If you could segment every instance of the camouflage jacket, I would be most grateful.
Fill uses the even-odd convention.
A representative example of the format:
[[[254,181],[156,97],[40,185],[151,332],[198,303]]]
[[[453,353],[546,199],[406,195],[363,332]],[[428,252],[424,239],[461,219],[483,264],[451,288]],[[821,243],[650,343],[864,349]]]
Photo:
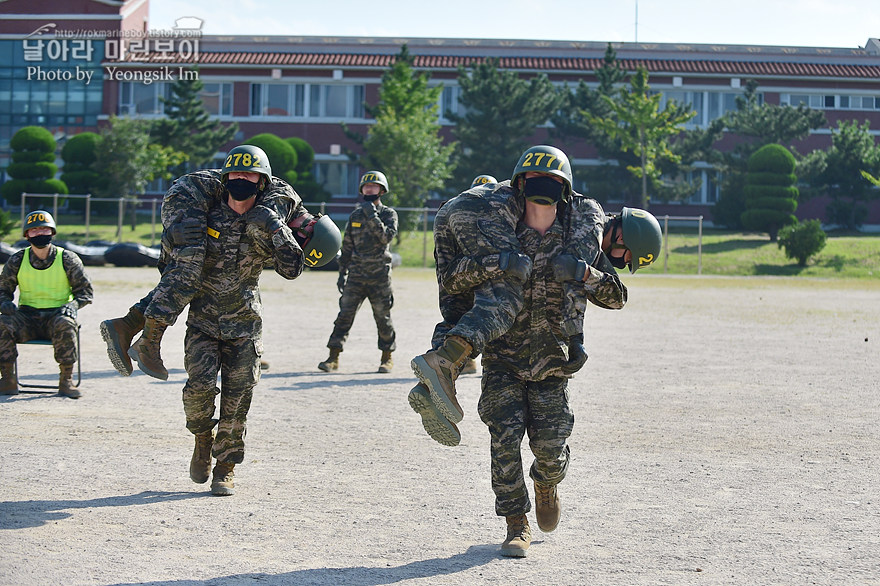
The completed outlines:
[[[360,281],[376,281],[386,280],[390,274],[392,259],[389,244],[398,232],[398,216],[395,210],[378,202],[376,206],[363,202],[351,213],[345,228],[339,262],[340,275],[347,275],[349,279]]]
[[[92,303],[94,295],[92,284],[86,274],[81,259],[74,253],[66,250],[62,257],[62,265],[71,287],[75,302],[79,308]],[[13,301],[15,291],[18,286],[18,273],[22,263],[25,249],[21,249],[9,257],[0,275],[0,303],[7,301]],[[31,265],[37,269],[45,269],[52,265],[55,259],[59,248],[53,244],[49,244],[49,254],[45,260],[41,260],[34,254],[29,254]]]
[[[260,339],[262,331],[262,309],[258,280],[264,266],[270,262],[274,265],[275,271],[286,279],[294,279],[303,271],[303,253],[287,224],[271,235],[263,228],[247,222],[247,214],[239,215],[223,201],[209,210],[207,220],[207,239],[204,266],[198,292],[190,303],[187,325],[218,339],[247,338]],[[263,194],[257,196],[256,205],[266,205],[267,196]]]

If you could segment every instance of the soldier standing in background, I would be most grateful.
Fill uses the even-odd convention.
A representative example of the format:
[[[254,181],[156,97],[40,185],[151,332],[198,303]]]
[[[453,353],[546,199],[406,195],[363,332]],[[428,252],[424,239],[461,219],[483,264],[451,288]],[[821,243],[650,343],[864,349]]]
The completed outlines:
[[[390,313],[394,301],[391,283],[392,261],[389,245],[398,232],[398,217],[395,210],[382,204],[380,198],[389,191],[388,181],[383,173],[376,171],[369,171],[360,178],[359,191],[364,201],[351,213],[344,232],[337,287],[341,295],[339,302],[340,309],[327,345],[330,351],[327,359],[317,365],[320,370],[330,372],[339,369],[339,357],[357,312],[365,299],[369,299],[378,331],[378,348],[382,351],[378,373],[389,373],[393,367],[392,354],[396,347],[396,336]]]

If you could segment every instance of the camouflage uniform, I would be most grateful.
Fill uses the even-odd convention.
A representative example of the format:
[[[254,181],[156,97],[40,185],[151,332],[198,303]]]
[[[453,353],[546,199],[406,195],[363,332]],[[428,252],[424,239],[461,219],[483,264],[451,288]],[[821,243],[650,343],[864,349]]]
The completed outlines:
[[[189,246],[174,246],[167,231],[169,227],[185,219],[194,218],[201,224],[205,224],[208,211],[227,197],[227,191],[221,180],[221,169],[195,171],[178,178],[165,195],[161,210],[163,226],[162,249],[159,263],[160,283],[133,307],[149,318],[172,325],[197,291],[205,258],[205,241]],[[286,222],[306,212],[299,195],[282,179],[272,177],[271,183],[262,194],[262,204],[274,210]]]
[[[566,365],[573,320],[582,322],[587,301],[609,309],[619,309],[626,303],[626,289],[600,248],[605,215],[595,201],[574,194],[570,203],[559,202],[556,220],[544,236],[520,222],[516,225],[516,236],[522,251],[532,259],[533,267],[530,277],[523,287],[524,304],[507,333],[487,344],[483,353],[482,393],[478,405],[479,415],[489,428],[491,440],[492,483],[496,498],[496,513],[500,516],[524,515],[532,507],[524,480],[520,448],[526,432],[535,458],[529,476],[544,485],[556,485],[565,477],[569,459],[568,439],[575,419],[568,400]],[[591,265],[590,273],[585,282],[556,282],[552,266],[553,259],[562,254],[571,254]]]
[[[396,336],[390,313],[393,303],[393,293],[391,285],[391,256],[389,244],[398,232],[398,217],[395,210],[376,201],[376,206],[366,202],[359,205],[351,214],[345,228],[339,263],[340,280],[346,281],[339,301],[340,311],[334,323],[334,328],[327,344],[328,348],[342,349],[357,312],[365,299],[369,298],[378,332],[378,349],[392,353],[396,347]]]
[[[62,307],[45,309],[21,306],[11,315],[0,315],[0,363],[10,363],[15,361],[18,355],[16,344],[35,339],[49,339],[53,341],[55,361],[64,366],[76,363],[76,348],[77,310],[93,301],[93,288],[85,272],[81,259],[75,254],[50,244],[48,257],[43,261],[31,252],[29,256],[31,266],[36,269],[46,269],[54,263],[57,255],[61,253],[61,262],[71,288],[73,300]],[[0,302],[13,301],[15,290],[18,286],[18,273],[23,261],[25,250],[19,250],[8,259],[0,275]]]
[[[293,279],[301,274],[303,267],[303,253],[287,225],[271,235],[259,226],[247,222],[246,215],[239,215],[223,201],[208,210],[204,268],[196,285],[197,291],[190,303],[185,341],[185,367],[189,376],[182,393],[188,429],[194,434],[209,432],[217,422],[217,432],[212,451],[218,462],[239,463],[243,461],[246,418],[254,388],[260,377],[259,359],[262,352],[262,310],[258,280],[264,266],[271,261],[276,272],[286,279]],[[215,410],[214,397],[221,393],[219,423],[213,419]],[[265,205],[271,197],[260,193],[255,205]],[[218,371],[221,375],[221,389],[216,388]]]

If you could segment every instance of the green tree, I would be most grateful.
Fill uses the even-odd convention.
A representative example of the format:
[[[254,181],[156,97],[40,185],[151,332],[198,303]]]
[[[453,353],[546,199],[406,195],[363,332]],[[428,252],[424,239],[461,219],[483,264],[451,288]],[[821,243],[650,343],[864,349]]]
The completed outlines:
[[[331,194],[324,189],[315,179],[313,172],[315,154],[314,150],[309,143],[298,137],[290,137],[284,140],[295,150],[297,157],[297,163],[295,168],[296,176],[296,181],[295,188],[304,201],[315,202],[327,202]]]
[[[15,133],[10,141],[12,162],[6,170],[12,179],[3,184],[0,189],[5,200],[11,204],[17,205],[21,202],[21,193],[54,194],[68,194],[68,189],[64,182],[54,178],[59,169],[54,162],[57,143],[51,133],[44,128],[36,126],[28,126],[22,128]]]
[[[297,153],[289,143],[274,134],[268,133],[262,133],[254,136],[243,143],[256,146],[262,149],[268,156],[273,175],[285,180],[291,185],[295,185],[297,181]]]
[[[784,248],[786,257],[797,261],[799,266],[805,267],[810,257],[820,252],[826,246],[827,236],[822,229],[821,224],[818,219],[813,219],[783,227],[779,231],[777,244],[779,248]]]
[[[68,139],[61,151],[61,156],[64,161],[63,173],[61,177],[72,193],[79,195],[97,193],[104,178],[93,168],[101,143],[101,135],[91,132],[83,132]],[[76,209],[85,209],[85,201],[77,198],[71,198],[70,207]]]
[[[464,109],[463,113],[446,112],[445,117],[456,124],[453,133],[459,142],[457,149],[459,162],[457,166],[451,191],[457,193],[469,187],[474,177],[481,174],[490,174],[501,180],[508,179],[516,162],[526,148],[533,145],[531,138],[539,126],[548,122],[562,103],[562,98],[544,73],[529,79],[522,78],[515,71],[499,70],[497,58],[458,68],[458,82],[461,91],[459,101]]]
[[[855,121],[839,121],[837,130],[832,131],[832,146],[826,151],[815,151],[809,155],[811,192],[816,191],[830,195],[832,200],[827,209],[827,221],[851,230],[855,229],[861,224],[861,220],[867,213],[867,204],[880,196],[880,192],[871,184],[871,173],[880,173],[880,149],[870,132],[870,126],[867,120],[861,126]]]
[[[159,97],[164,104],[166,117],[155,122],[151,132],[154,142],[182,153],[186,156],[186,163],[178,165],[173,171],[175,176],[183,175],[187,170],[193,170],[201,167],[212,160],[219,149],[233,138],[238,129],[238,124],[234,122],[227,125],[211,117],[199,95],[204,89],[204,83],[197,78],[198,68],[193,68],[196,73],[195,79],[189,79],[183,76],[172,83],[169,97]]]
[[[745,189],[745,210],[742,214],[742,223],[747,229],[768,232],[771,242],[776,241],[779,230],[786,225],[798,223],[793,213],[797,207],[798,189],[794,186],[797,180],[795,172],[797,162],[791,152],[780,144],[769,144],[759,149],[749,158]]]
[[[429,87],[429,74],[415,72],[407,46],[403,45],[393,64],[383,75],[378,102],[375,106],[366,105],[366,110],[376,121],[369,129],[366,137],[352,132],[343,124],[346,135],[363,148],[364,155],[349,155],[364,168],[383,171],[389,181],[390,189],[386,202],[393,206],[406,207],[424,207],[431,191],[441,190],[454,165],[449,161],[456,144],[443,145],[438,120],[438,100],[443,86]],[[400,221],[403,226],[412,228],[418,220],[420,214],[400,213]]]
[[[631,79],[629,89],[623,88],[619,90],[617,99],[607,96],[602,97],[611,110],[611,117],[599,117],[587,112],[583,113],[591,124],[609,137],[620,141],[621,151],[635,154],[639,160],[638,165],[625,165],[628,170],[641,181],[641,192],[638,205],[644,209],[648,206],[648,181],[659,182],[662,174],[660,162],[664,160],[674,163],[681,163],[681,155],[673,151],[670,145],[673,137],[679,135],[684,129],[684,124],[696,115],[694,111],[673,101],[668,102],[664,108],[660,109],[661,94],[651,93],[646,69],[640,67]]]
[[[757,90],[758,84],[753,80],[747,80],[744,94],[736,100],[737,108],[711,123],[715,128],[737,136],[741,139],[731,151],[715,151],[713,159],[709,160],[723,175],[721,196],[713,209],[713,222],[735,230],[742,227],[741,219],[745,196],[743,190],[749,157],[760,148],[768,144],[781,144],[797,155],[793,143],[808,136],[809,132],[827,124],[824,114],[803,104],[796,106],[768,104],[763,102]]]

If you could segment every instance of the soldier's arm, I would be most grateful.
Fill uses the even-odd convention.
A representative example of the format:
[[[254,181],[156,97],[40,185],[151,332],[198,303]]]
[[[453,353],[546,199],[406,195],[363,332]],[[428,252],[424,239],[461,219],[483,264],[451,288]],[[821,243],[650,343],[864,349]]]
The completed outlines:
[[[304,258],[304,254],[302,249],[295,239],[292,231],[285,223],[279,229],[273,233],[271,238],[274,269],[278,274],[288,280],[297,278],[303,272]]]
[[[595,305],[607,309],[621,309],[627,301],[628,295],[627,288],[622,282],[605,254],[600,252],[596,260],[589,268],[589,273],[586,277],[584,283],[588,300]]]
[[[502,254],[490,254],[483,256],[464,256],[456,257],[446,264],[442,273],[438,273],[438,278],[441,284],[449,293],[456,294],[463,293],[488,280],[502,278],[508,275],[501,267]]]
[[[340,275],[346,275],[351,261],[353,250],[353,233],[351,227],[351,216],[346,224],[341,247],[341,254],[338,263]]]
[[[6,262],[0,275],[0,303],[14,300],[14,293],[18,285],[17,276],[24,254],[14,253]]]
[[[362,208],[364,215],[364,229],[381,244],[388,244],[398,234],[398,215],[392,208],[384,207],[380,214],[374,205],[363,205]]]
[[[93,287],[86,273],[81,259],[75,254],[69,253],[62,254],[62,264],[71,287],[75,302],[79,309],[93,302],[94,296]]]

